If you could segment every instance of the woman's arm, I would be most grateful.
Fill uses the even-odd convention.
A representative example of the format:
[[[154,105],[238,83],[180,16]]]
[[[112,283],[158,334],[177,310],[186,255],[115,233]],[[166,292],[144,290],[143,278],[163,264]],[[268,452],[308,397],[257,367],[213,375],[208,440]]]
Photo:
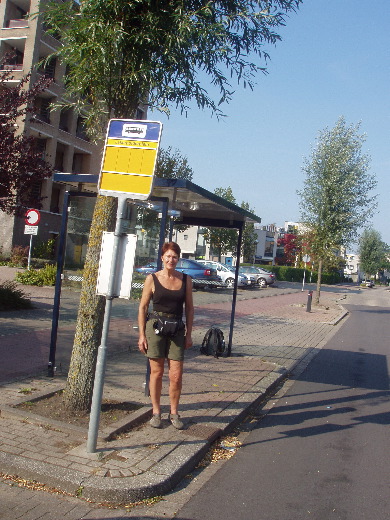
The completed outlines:
[[[146,318],[149,306],[150,301],[152,297],[154,286],[152,275],[148,275],[145,280],[144,286],[140,302],[138,316],[139,338],[138,343],[138,347],[141,352],[146,353],[148,348],[147,340],[145,334],[146,322]]]
[[[185,306],[186,326],[186,330],[185,347],[186,349],[191,347],[193,343],[192,338],[192,332],[194,317],[193,292],[192,278],[187,275],[186,288]]]

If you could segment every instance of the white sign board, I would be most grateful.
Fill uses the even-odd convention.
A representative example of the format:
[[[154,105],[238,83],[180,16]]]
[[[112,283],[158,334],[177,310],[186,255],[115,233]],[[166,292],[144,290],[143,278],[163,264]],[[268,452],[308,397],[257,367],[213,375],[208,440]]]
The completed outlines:
[[[38,226],[34,225],[25,225],[24,232],[24,234],[35,235],[39,234],[38,233]]]
[[[116,297],[129,299],[130,297],[136,247],[137,236],[132,234],[128,234],[121,236],[118,254],[118,261],[115,276],[114,296]],[[113,251],[114,237],[114,233],[110,232],[103,232],[102,244],[99,265],[98,277],[96,293],[100,295],[107,295],[109,282]]]

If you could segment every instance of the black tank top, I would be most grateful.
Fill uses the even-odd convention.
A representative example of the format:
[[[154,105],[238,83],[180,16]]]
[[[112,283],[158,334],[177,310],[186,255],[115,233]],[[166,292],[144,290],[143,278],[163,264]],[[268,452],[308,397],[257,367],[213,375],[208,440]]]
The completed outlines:
[[[186,279],[187,275],[183,273],[182,287],[177,290],[170,290],[164,287],[159,281],[156,275],[153,272],[154,287],[153,300],[153,311],[162,312],[176,315],[182,318],[183,312],[183,306],[185,301],[186,287]]]

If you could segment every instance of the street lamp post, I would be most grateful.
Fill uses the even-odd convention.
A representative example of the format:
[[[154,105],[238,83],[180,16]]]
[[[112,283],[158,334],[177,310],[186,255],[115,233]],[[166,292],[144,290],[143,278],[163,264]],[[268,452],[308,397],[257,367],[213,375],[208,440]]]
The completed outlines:
[[[256,239],[254,242],[254,251],[253,260],[253,264],[254,266],[255,262],[257,250],[258,241]]]

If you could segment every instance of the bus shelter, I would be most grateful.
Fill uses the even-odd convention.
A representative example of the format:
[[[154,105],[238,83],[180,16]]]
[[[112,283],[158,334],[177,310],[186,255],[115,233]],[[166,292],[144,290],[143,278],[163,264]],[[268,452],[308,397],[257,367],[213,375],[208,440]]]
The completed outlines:
[[[246,223],[261,223],[261,218],[246,210],[187,180],[179,179],[155,178],[151,195],[147,203],[160,214],[159,251],[165,240],[167,227],[169,221],[169,237],[171,241],[174,225],[181,225],[237,229],[237,257],[234,288],[233,288],[229,335],[227,355],[231,355],[237,294],[238,270],[240,263],[243,230]],[[98,175],[90,175],[59,173],[55,173],[53,181],[66,185],[62,215],[62,221],[58,249],[57,268],[49,362],[48,370],[50,376],[54,373],[56,347],[64,256],[67,229],[68,207],[72,198],[83,197],[96,197],[97,191]],[[138,204],[133,199],[131,203]],[[145,205],[145,200],[139,203]],[[158,254],[157,259],[161,261]]]

